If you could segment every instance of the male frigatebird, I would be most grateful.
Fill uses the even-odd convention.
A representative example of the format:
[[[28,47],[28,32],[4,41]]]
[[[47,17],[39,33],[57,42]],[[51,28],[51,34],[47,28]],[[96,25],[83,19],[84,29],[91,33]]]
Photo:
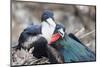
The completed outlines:
[[[50,43],[49,41],[49,45],[53,46],[61,55],[63,57],[64,63],[69,62],[82,62],[91,61],[95,61],[96,60],[96,56],[94,52],[92,51],[86,46],[73,34],[72,33],[68,34],[65,32],[65,27],[62,25],[60,24],[56,26],[56,30],[52,37]]]

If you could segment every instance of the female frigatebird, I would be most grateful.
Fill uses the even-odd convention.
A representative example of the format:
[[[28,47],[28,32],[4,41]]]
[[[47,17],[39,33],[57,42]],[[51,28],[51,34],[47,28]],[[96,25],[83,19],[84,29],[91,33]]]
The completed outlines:
[[[56,26],[56,24],[53,17],[54,16],[52,12],[47,10],[45,10],[41,16],[41,24],[40,25],[36,25],[32,24],[26,28],[24,29],[19,38],[18,43],[19,43],[16,48],[16,50],[19,50],[24,49],[29,51],[33,46],[34,48],[34,50],[32,52],[33,56],[35,56],[37,58],[47,57],[49,59],[50,63],[63,63],[63,61],[61,57],[57,51],[55,55],[55,52],[52,51],[56,51],[54,50],[56,49],[48,45],[49,41],[50,41],[53,34],[55,30]]]

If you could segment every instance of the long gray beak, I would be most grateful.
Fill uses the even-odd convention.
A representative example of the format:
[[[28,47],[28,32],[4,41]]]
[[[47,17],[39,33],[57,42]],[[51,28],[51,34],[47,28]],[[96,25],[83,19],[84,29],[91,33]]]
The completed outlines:
[[[62,37],[63,38],[65,34],[64,30],[62,29],[64,28],[62,28],[58,30],[58,32]]]

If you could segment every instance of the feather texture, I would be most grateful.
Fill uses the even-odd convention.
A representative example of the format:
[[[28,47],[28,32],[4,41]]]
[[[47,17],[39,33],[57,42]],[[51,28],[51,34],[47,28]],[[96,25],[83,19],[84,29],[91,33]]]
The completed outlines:
[[[64,62],[74,62],[87,61],[95,61],[96,60],[95,55],[91,50],[79,42],[70,37],[66,34],[65,35],[63,39],[59,39],[56,43],[56,45],[59,44],[61,46],[63,46],[57,50],[62,54],[64,58]]]

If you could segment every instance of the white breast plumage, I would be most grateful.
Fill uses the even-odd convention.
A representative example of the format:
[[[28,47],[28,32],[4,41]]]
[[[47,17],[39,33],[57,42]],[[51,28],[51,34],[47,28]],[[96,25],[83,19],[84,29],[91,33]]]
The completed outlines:
[[[49,40],[50,42],[51,37],[54,32],[56,25],[54,21],[50,18],[48,18],[46,23],[44,20],[42,23],[42,36],[46,38],[48,42]]]

